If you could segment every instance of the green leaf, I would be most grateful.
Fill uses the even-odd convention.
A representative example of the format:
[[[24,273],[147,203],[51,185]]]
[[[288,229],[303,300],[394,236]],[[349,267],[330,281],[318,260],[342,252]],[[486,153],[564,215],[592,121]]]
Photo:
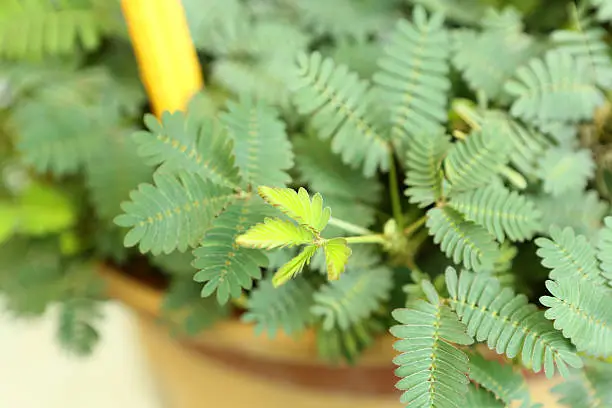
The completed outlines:
[[[444,161],[444,169],[447,177],[451,184],[451,191],[455,192],[468,190],[490,184],[509,159],[509,154],[511,150],[508,145],[509,141],[499,136],[499,128],[493,125],[485,127],[479,131],[474,131],[464,139],[452,145]]]
[[[591,151],[587,149],[574,150],[566,147],[554,147],[547,150],[545,154],[540,158],[539,165],[538,176],[543,182],[543,190],[557,197],[568,194],[570,192],[584,190],[587,185],[588,181],[594,177],[595,168],[595,164],[592,157]]]
[[[584,60],[588,70],[590,70],[590,75],[594,75],[595,83],[603,89],[612,87],[612,59],[607,51],[608,46],[605,40],[607,32],[601,27],[593,27],[586,21],[577,21],[578,31],[562,30],[556,30],[549,36],[557,48],[570,55],[575,59]]]
[[[201,292],[202,297],[207,297],[216,292],[217,301],[223,305],[231,298],[241,297],[242,289],[252,289],[253,281],[261,279],[261,267],[267,266],[268,259],[260,250],[240,247],[235,242],[237,236],[243,233],[257,223],[262,221],[269,214],[268,207],[255,198],[247,200],[240,200],[228,207],[213,223],[212,228],[207,231],[198,248],[193,251],[195,258],[193,266],[199,270],[194,276],[195,281],[205,283]]]
[[[270,249],[297,246],[312,243],[315,237],[311,231],[301,226],[296,225],[292,222],[279,219],[266,218],[263,223],[257,224],[236,238],[236,243],[245,247],[263,249]]]
[[[412,21],[399,20],[384,49],[385,55],[377,62],[382,70],[374,75],[374,82],[383,89],[385,102],[390,106],[393,126],[392,135],[403,139],[407,136],[423,137],[443,132],[443,125],[447,120],[448,91],[452,87],[448,74],[450,70],[448,59],[450,52],[448,33],[444,26],[444,14],[438,13],[428,17],[423,7],[417,6],[413,10]]]
[[[604,219],[605,226],[600,230],[597,249],[597,257],[599,260],[602,274],[609,282],[612,281],[612,217],[609,216]]]
[[[526,126],[512,118],[506,112],[489,110],[484,113],[483,126],[492,126],[497,128],[499,133],[500,138],[508,139],[512,142],[513,148],[510,153],[510,163],[520,172],[526,177],[533,178],[537,174],[539,160],[544,153],[553,143],[541,133],[532,128]]]
[[[470,379],[491,392],[500,400],[504,402],[506,406],[510,406],[514,402],[518,400],[524,401],[529,399],[529,393],[523,376],[520,371],[514,370],[512,364],[501,364],[500,362],[483,358],[480,354],[474,353],[469,355],[470,365],[470,369],[469,373]]]
[[[312,314],[321,318],[324,330],[331,330],[336,327],[346,331],[358,322],[371,317],[389,297],[392,286],[392,275],[390,270],[380,265],[368,268],[361,268],[355,267],[342,274],[338,280],[331,281],[321,286],[314,296],[315,303],[310,309]]]
[[[595,250],[583,235],[576,235],[572,228],[567,227],[563,229],[553,225],[550,230],[551,239],[541,237],[534,241],[539,248],[536,253],[542,260],[542,265],[550,269],[550,279],[576,278],[587,279],[599,283],[603,282],[598,266]]]
[[[385,170],[389,169],[390,151],[388,137],[373,124],[370,105],[373,100],[373,95],[370,91],[368,82],[361,80],[344,65],[336,66],[330,58],[324,58],[318,51],[309,55],[302,53],[297,57],[297,67],[291,87],[294,101],[300,114],[310,117],[311,124],[322,140],[333,136],[332,151],[341,155],[344,163],[354,166],[363,165],[363,174],[371,178],[378,169]]]
[[[612,383],[612,368],[608,362],[602,362],[590,361],[583,370],[575,372],[569,379],[562,383],[555,386],[551,391],[555,394],[560,395],[559,403],[572,408],[605,408],[612,405],[612,389],[609,384]]]
[[[479,387],[471,383],[468,387],[468,391],[466,395],[466,407],[473,408],[505,408],[508,406],[501,401],[497,400],[494,394],[488,391],[484,387]]]
[[[104,149],[93,155],[86,167],[86,181],[92,203],[98,216],[105,220],[111,220],[121,213],[120,203],[130,198],[128,194],[140,184],[151,180],[153,171],[151,167],[145,164],[143,159],[137,155],[137,146],[131,137],[126,137],[125,131],[110,133]]]
[[[541,215],[538,209],[533,203],[517,193],[501,186],[492,185],[460,194],[452,198],[449,205],[465,215],[466,219],[484,226],[490,234],[494,235],[502,244],[507,236],[512,241],[522,241],[532,238],[539,228],[539,219]]]
[[[467,335],[465,325],[460,322],[450,308],[442,303],[434,304],[419,300],[409,304],[407,308],[393,310],[392,315],[400,324],[390,328],[391,334],[399,339],[394,344],[394,349],[402,353],[394,358],[394,363],[399,366],[394,373],[401,378],[395,387],[403,391],[400,402],[409,406],[424,407],[441,407],[458,408],[463,406],[469,381],[467,375],[469,369],[467,355],[455,346],[473,344],[473,339]]]
[[[326,0],[310,0],[306,2],[292,2],[299,19],[305,26],[310,28],[319,35],[328,34],[337,39],[353,39],[360,43],[364,42],[370,35],[378,33],[385,29],[393,20],[392,4],[383,2],[369,0],[356,2],[349,0],[336,0],[334,7],[330,8]]]
[[[323,248],[325,255],[328,280],[337,280],[344,271],[348,260],[352,252],[344,238],[334,238],[325,242]]]
[[[100,302],[85,298],[74,298],[62,303],[60,307],[59,318],[59,322],[58,339],[63,348],[72,353],[83,356],[88,355],[92,353],[100,338],[99,334],[94,325],[100,321],[103,317],[100,307]]]
[[[485,228],[465,219],[459,212],[448,207],[442,208],[433,208],[428,211],[426,225],[435,243],[440,245],[442,251],[457,264],[462,263],[466,268],[478,271],[490,269],[497,258],[499,253],[499,246]]]
[[[535,305],[529,303],[525,295],[515,295],[512,289],[500,286],[499,281],[487,274],[475,274],[464,270],[458,277],[455,269],[448,267],[445,274],[446,284],[449,294],[450,305],[467,328],[467,333],[472,336],[479,342],[486,341],[489,348],[510,358],[514,358],[520,355],[523,365],[537,373],[544,369],[545,374],[549,379],[555,374],[555,366],[562,375],[567,375],[568,365],[579,369],[583,363],[576,353],[573,345],[552,325]]]
[[[479,1],[471,0],[409,0],[410,3],[421,5],[432,12],[441,13],[448,17],[449,19],[461,24],[468,24],[472,25],[479,24],[484,17],[487,5]]]
[[[425,207],[435,202],[443,196],[443,188],[444,174],[442,170],[442,161],[451,145],[449,138],[446,134],[440,132],[429,135],[423,136],[414,136],[409,139],[408,144],[408,150],[406,164],[407,169],[405,182],[408,187],[405,191],[405,195],[410,198],[410,202],[417,204],[421,207]]]
[[[241,320],[247,323],[255,323],[255,333],[259,334],[265,331],[270,338],[274,338],[281,329],[288,335],[299,336],[313,322],[313,315],[308,311],[313,302],[313,296],[314,290],[308,281],[302,277],[297,277],[276,288],[269,278],[262,280],[256,288],[250,293],[247,303],[247,311],[242,315]]]
[[[164,296],[161,307],[162,316],[166,322],[178,325],[178,333],[194,336],[206,329],[211,327],[217,322],[228,317],[231,309],[228,305],[221,305],[213,298],[208,298],[204,299],[200,296],[201,288],[198,283],[193,281],[192,276],[183,276],[172,279],[170,286]]]
[[[517,69],[515,79],[506,83],[505,90],[516,98],[511,108],[512,115],[525,121],[533,123],[558,121],[569,122],[575,122],[591,119],[595,109],[603,104],[604,96],[594,85],[589,66],[582,59],[574,59],[568,54],[558,50],[551,50],[543,58],[533,59],[528,63]]]
[[[372,319],[365,319],[351,326],[348,330],[344,330],[337,328],[330,330],[325,330],[319,325],[316,329],[316,342],[318,354],[325,360],[333,364],[343,360],[351,364],[355,364],[359,355],[375,343],[376,339],[380,337],[384,332],[384,327],[379,321]]]
[[[602,220],[608,212],[610,207],[609,203],[601,199],[597,192],[592,190],[581,192],[573,192],[564,196],[562,199],[543,193],[530,197],[542,214],[540,233],[547,234],[552,226],[556,225],[561,228],[570,227],[578,234],[585,235],[591,242],[595,242],[600,229],[602,225]]]
[[[317,247],[313,245],[308,245],[301,252],[278,270],[274,275],[272,282],[275,287],[277,287],[284,284],[292,278],[299,274],[310,261],[317,249]]]
[[[258,188],[259,195],[269,204],[277,208],[281,211],[306,228],[310,229],[313,233],[318,234],[326,227],[331,215],[331,211],[329,207],[323,207],[323,200],[320,194],[316,194],[310,199],[307,191],[303,188],[299,188],[298,192],[289,188],[274,188],[262,186]]]
[[[549,308],[544,315],[549,319],[554,320],[555,328],[562,331],[564,336],[570,339],[577,349],[593,356],[606,358],[612,355],[612,289],[607,286],[600,285],[592,281],[575,277],[559,279],[555,281],[546,281],[546,287],[553,296],[542,296],[539,301],[545,306]]]
[[[50,172],[54,175],[61,176],[78,172],[91,158],[105,148],[109,135],[118,127],[123,126],[121,109],[118,97],[122,89],[106,70],[100,67],[82,68],[76,71],[70,68],[63,67],[59,72],[35,70],[25,77],[30,83],[23,85],[21,92],[28,95],[11,109],[10,124],[17,136],[16,149],[22,156],[24,162],[32,166],[35,171],[42,174]]]
[[[16,0],[9,0],[4,2],[0,11],[0,57],[12,59],[40,59],[44,57],[77,53],[82,47],[86,50],[91,51],[98,47],[101,42],[101,38],[106,26],[103,14],[95,1],[65,0],[57,3],[41,0],[23,2]],[[15,36],[15,32],[20,32],[21,36]]]
[[[154,177],[154,185],[142,184],[130,194],[131,201],[122,203],[121,207],[124,212],[113,220],[119,226],[131,228],[125,237],[124,243],[128,248],[138,244],[141,253],[150,252],[154,255],[171,252],[176,249],[183,252],[190,247],[194,247],[201,241],[214,218],[236,197],[229,188],[218,186],[196,174],[181,172],[176,175],[155,172]]]
[[[253,101],[250,97],[243,96],[239,103],[227,102],[227,111],[221,115],[221,119],[225,124],[234,143],[234,151],[237,165],[243,180],[254,186],[264,185],[269,186],[284,186],[291,181],[291,177],[285,172],[293,166],[293,152],[285,129],[286,125],[278,117],[278,112],[273,108],[260,101]]]
[[[487,97],[493,100],[500,100],[503,95],[504,85],[513,75],[518,67],[525,63],[536,54],[538,44],[529,36],[523,33],[519,18],[519,25],[503,29],[499,27],[487,29],[480,33],[465,29],[460,29],[454,32],[453,43],[453,64],[461,72],[463,77],[473,91],[478,92],[484,92]]]
[[[132,136],[139,146],[138,154],[147,159],[148,163],[152,165],[162,164],[163,172],[174,173],[181,171],[195,173],[218,184],[232,188],[237,188],[240,179],[232,151],[233,145],[224,128],[218,121],[203,117],[198,117],[195,112],[186,116],[182,111],[172,113],[164,112],[161,117],[161,124],[155,116],[149,114],[145,115],[144,121],[148,130],[135,132]]]
[[[367,228],[375,222],[376,212],[382,196],[381,182],[375,178],[366,178],[360,170],[352,168],[342,162],[341,158],[332,152],[330,143],[312,136],[307,138],[299,138],[293,139],[296,153],[296,168],[299,174],[298,179],[301,184],[308,185],[311,192],[322,194],[325,198],[326,205],[333,209],[334,216],[345,221]],[[331,237],[345,235],[346,231],[329,224],[325,230],[325,237]],[[359,190],[353,187],[359,185]]]

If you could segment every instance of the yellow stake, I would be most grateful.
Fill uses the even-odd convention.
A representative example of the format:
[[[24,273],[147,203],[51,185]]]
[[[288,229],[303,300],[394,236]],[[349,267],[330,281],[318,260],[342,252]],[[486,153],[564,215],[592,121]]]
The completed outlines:
[[[163,111],[184,110],[190,98],[203,87],[203,81],[200,64],[188,29],[185,13],[180,0],[122,0],[122,7],[138,64],[141,78],[149,96],[152,107],[153,113],[159,117]]]

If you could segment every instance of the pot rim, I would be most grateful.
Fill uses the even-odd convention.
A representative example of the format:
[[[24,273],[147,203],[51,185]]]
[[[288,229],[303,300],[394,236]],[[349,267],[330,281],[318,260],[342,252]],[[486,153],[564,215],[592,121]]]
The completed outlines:
[[[309,328],[297,337],[290,337],[280,330],[274,338],[269,338],[264,332],[260,335],[255,335],[254,324],[243,322],[238,317],[230,317],[217,323],[213,326],[192,337],[180,337],[180,341],[196,348],[213,348],[226,351],[237,351],[248,356],[271,361],[303,364],[308,365],[330,365],[320,359],[316,346],[315,331]],[[163,297],[163,291],[108,265],[101,264],[99,270],[106,283],[106,290],[109,297],[117,300],[136,311],[140,315],[155,319],[160,317],[161,306]],[[378,336],[359,358],[358,365],[362,367],[387,367],[392,366],[392,359],[399,353],[392,348],[395,339],[387,332],[383,336]],[[340,367],[349,365],[339,363]]]

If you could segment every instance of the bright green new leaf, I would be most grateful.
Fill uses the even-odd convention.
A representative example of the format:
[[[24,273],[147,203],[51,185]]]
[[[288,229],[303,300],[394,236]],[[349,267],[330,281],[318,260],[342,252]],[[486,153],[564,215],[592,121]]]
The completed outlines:
[[[328,277],[329,280],[337,280],[344,271],[349,257],[350,257],[352,251],[348,246],[346,239],[342,238],[334,238],[326,242],[323,248],[325,253],[326,262]]]
[[[273,285],[277,287],[285,283],[290,279],[301,272],[306,265],[309,264],[310,260],[317,250],[317,246],[312,245],[305,247],[303,251],[278,270],[275,274],[272,280]]]
[[[287,247],[291,247],[310,243],[314,240],[314,236],[312,232],[304,227],[293,224],[292,222],[279,219],[266,218],[263,223],[259,223],[252,227],[245,233],[237,237],[236,243],[242,246],[253,248],[268,249]]]
[[[318,234],[326,227],[331,215],[331,208],[323,206],[323,200],[321,195],[317,193],[313,196],[311,201],[308,193],[304,188],[300,188],[298,192],[292,189],[286,188],[274,188],[261,186],[258,190],[259,193],[264,200],[271,205],[278,208],[301,225]]]

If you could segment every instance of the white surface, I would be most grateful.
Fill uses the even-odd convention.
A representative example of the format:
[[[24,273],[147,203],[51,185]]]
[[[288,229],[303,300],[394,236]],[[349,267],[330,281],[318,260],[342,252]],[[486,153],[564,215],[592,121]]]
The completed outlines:
[[[53,308],[43,318],[29,321],[14,320],[0,309],[0,408],[162,408],[152,380],[148,373],[146,363],[138,345],[138,335],[133,315],[118,304],[108,302],[105,311],[105,319],[100,331],[102,338],[93,356],[82,359],[67,355],[58,347],[55,337],[57,322]]]

